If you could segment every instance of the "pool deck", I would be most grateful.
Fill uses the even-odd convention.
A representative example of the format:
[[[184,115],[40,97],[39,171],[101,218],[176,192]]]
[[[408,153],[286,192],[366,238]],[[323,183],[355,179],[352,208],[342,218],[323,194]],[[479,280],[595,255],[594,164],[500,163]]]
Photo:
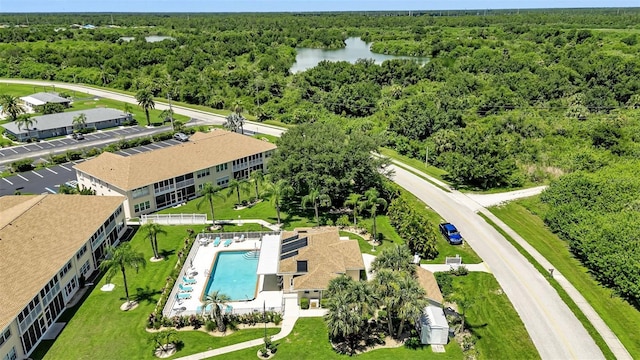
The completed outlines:
[[[181,315],[190,315],[200,313],[197,309],[205,307],[201,300],[206,287],[213,263],[217,253],[223,251],[248,251],[260,249],[261,242],[257,239],[251,239],[240,242],[233,242],[227,247],[224,246],[225,238],[221,237],[222,241],[217,247],[210,243],[206,245],[194,244],[194,246],[199,246],[197,252],[191,264],[186,264],[181,274],[189,278],[185,273],[191,267],[194,271],[193,279],[197,282],[192,285],[184,284],[181,275],[175,285],[182,284],[182,285],[192,287],[191,298],[177,301],[175,302],[170,316]],[[256,311],[262,311],[264,306],[267,311],[282,311],[283,301],[283,291],[258,291],[255,299],[247,301],[232,301],[228,302],[232,309],[232,313],[237,314],[249,313]],[[258,275],[258,289],[262,289],[263,276]]]

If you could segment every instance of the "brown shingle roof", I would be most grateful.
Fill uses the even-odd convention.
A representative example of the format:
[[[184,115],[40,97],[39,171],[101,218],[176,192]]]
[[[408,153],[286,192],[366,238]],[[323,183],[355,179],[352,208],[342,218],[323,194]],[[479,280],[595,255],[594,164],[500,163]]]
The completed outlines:
[[[196,133],[192,135],[189,141],[177,145],[126,157],[111,153],[104,153],[94,159],[78,164],[74,168],[101,180],[122,190],[130,190],[160,181],[232,161],[237,159],[271,150],[276,148],[274,144],[235,133],[219,129],[216,129],[209,133]]]
[[[302,237],[307,236],[309,245],[299,250],[298,255],[280,261],[279,268],[279,273],[297,273],[297,260],[307,261],[308,272],[294,278],[294,289],[298,290],[315,289],[326,289],[330,280],[341,274],[345,274],[347,270],[365,270],[364,264],[357,241],[353,240],[341,240],[337,228],[327,229],[295,229]],[[292,235],[296,232],[283,234],[283,239]]]
[[[426,297],[440,304],[443,304],[444,299],[436,280],[434,275],[432,272],[422,268],[420,266],[416,266],[416,272],[415,272],[418,283],[423,287],[426,292]]]
[[[104,222],[124,201],[124,197],[105,196],[56,195],[46,195],[0,196],[0,251],[0,324],[0,330],[11,322],[23,308],[48,281],[61,269]]]

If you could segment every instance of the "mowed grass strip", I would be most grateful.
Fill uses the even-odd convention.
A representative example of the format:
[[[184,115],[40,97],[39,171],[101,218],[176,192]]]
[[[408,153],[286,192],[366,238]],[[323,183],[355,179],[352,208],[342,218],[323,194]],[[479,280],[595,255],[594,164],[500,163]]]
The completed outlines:
[[[551,232],[540,218],[527,209],[539,212],[544,211],[538,197],[513,202],[499,207],[494,207],[489,210],[508,225],[520,235],[562,273],[583,296],[620,340],[633,358],[640,358],[640,331],[630,331],[629,324],[640,324],[640,312],[627,302],[615,295],[613,291],[599,284],[589,273],[588,269],[581,264],[571,253],[567,243]]]
[[[112,292],[102,292],[99,288],[107,282],[103,277],[95,286],[84,302],[69,310],[73,315],[64,314],[62,319],[68,319],[68,323],[58,338],[53,342],[43,342],[31,357],[35,359],[59,360],[76,359],[154,359],[152,352],[153,346],[148,343],[149,334],[145,329],[148,316],[154,309],[166,280],[176,262],[177,252],[182,248],[188,229],[201,230],[197,227],[185,226],[164,226],[168,236],[159,235],[158,240],[161,252],[165,257],[165,261],[154,263],[148,262],[146,267],[137,272],[133,269],[127,269],[127,277],[131,298],[139,298],[139,306],[132,311],[124,312],[118,309],[124,301],[124,290],[121,272],[110,281],[116,285]],[[179,331],[178,338],[184,342],[184,348],[175,356],[183,356],[244,341],[263,338],[264,329],[242,330],[224,337],[213,337],[201,331]],[[146,259],[152,258],[153,254],[149,242],[142,233],[138,232],[131,241],[133,249],[144,253]],[[267,330],[271,334],[278,333],[279,329],[272,328]]]

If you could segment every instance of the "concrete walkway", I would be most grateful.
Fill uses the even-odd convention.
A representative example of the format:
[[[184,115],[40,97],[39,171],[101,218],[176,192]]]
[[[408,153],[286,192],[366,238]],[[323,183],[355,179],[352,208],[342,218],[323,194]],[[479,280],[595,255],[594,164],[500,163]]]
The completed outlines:
[[[421,264],[420,266],[424,269],[428,270],[432,272],[445,272],[450,270],[454,267],[448,264]],[[486,263],[483,262],[478,264],[461,264],[465,267],[471,272],[482,272],[491,273],[491,271]],[[362,255],[368,279],[373,278],[374,275],[371,270],[371,265],[376,256],[364,253]]]

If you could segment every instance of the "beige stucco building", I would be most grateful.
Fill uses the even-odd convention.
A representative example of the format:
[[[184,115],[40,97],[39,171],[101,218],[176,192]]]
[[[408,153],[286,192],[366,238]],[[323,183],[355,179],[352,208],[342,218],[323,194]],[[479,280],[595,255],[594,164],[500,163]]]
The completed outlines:
[[[232,179],[246,179],[252,171],[261,170],[266,173],[268,160],[276,147],[271,143],[220,129],[216,129],[208,133],[196,133],[190,137],[189,141],[173,146],[129,156],[123,156],[111,153],[104,153],[93,159],[74,166],[79,186],[94,189],[97,195],[113,196],[125,196],[124,211],[128,219],[182,203],[196,197],[203,185],[209,182],[216,186],[226,187]]]
[[[319,302],[331,279],[343,275],[349,276],[355,280],[360,280],[360,275],[365,269],[363,258],[356,240],[341,239],[337,228],[322,228],[318,229],[300,228],[290,232],[284,232],[281,236],[281,244],[278,274],[281,280],[281,286],[284,293],[297,293],[299,298],[307,298],[311,300],[311,307],[319,307]]]
[[[72,195],[48,195],[0,196],[0,349],[0,360],[24,359],[28,357],[52,326],[80,287],[81,278],[88,279],[104,256],[106,246],[117,244],[126,230],[122,204],[125,198]]]

